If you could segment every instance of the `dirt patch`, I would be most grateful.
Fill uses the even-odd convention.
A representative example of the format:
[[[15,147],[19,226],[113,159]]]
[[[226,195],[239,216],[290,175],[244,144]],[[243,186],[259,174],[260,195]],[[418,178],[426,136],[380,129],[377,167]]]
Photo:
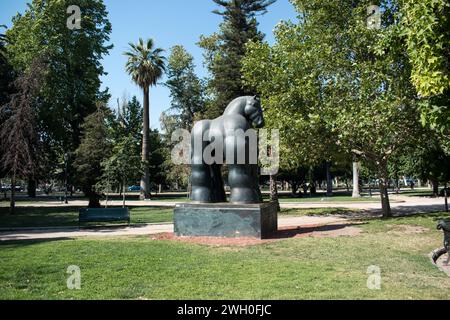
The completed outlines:
[[[236,238],[212,237],[178,237],[173,234],[175,233],[162,233],[153,235],[149,238],[153,240],[166,240],[215,246],[230,246],[241,247],[264,244],[291,238],[295,238],[316,237],[320,238],[331,237],[329,238],[344,236],[357,236],[363,233],[361,229],[352,225],[344,224],[334,224],[332,225],[310,225],[303,227],[282,227],[268,239],[262,239],[246,237]]]
[[[389,233],[396,234],[421,234],[426,232],[430,230],[429,229],[424,227],[409,225],[388,225],[389,228],[392,228],[392,230],[388,231]]]
[[[153,235],[151,237],[152,240],[170,240],[174,241],[192,243],[208,245],[215,246],[245,246],[258,245],[264,243],[270,242],[272,240],[263,240],[255,238],[243,238],[245,237],[237,238],[209,237],[178,237],[173,233],[163,233],[159,234]]]

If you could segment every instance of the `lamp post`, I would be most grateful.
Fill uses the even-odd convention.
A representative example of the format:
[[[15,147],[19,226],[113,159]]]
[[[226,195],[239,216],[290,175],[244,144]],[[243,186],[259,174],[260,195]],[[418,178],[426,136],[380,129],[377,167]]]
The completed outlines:
[[[68,165],[68,160],[69,156],[68,153],[66,153],[64,154],[65,168],[65,190],[64,203],[67,204],[68,204],[67,194],[68,192],[68,171],[67,173]]]

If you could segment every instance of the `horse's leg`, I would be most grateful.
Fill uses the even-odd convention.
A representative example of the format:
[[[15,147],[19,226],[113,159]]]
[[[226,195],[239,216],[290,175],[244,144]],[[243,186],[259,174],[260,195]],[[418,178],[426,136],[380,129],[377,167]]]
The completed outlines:
[[[214,201],[217,202],[226,202],[226,193],[225,195],[224,185],[222,177],[221,168],[222,166],[218,164],[213,164],[212,166],[211,164],[212,177],[212,181],[213,189],[215,194],[214,197]]]
[[[236,135],[234,136],[227,136],[225,143],[226,149],[233,148],[234,150],[234,158],[232,163],[228,163],[229,172],[228,181],[231,190],[230,201],[233,203],[258,203],[262,202],[261,192],[260,194],[257,172],[258,168],[257,164],[250,164],[249,161],[249,145],[244,136]],[[245,164],[238,163],[237,155],[242,152],[246,155],[245,160]]]
[[[204,141],[205,132],[209,131],[210,122],[209,120],[205,120],[196,123],[192,131],[191,140],[191,179],[190,177],[191,185],[191,200],[196,202],[207,203],[215,202],[215,196],[212,181],[212,167],[204,163],[203,152],[209,141]]]

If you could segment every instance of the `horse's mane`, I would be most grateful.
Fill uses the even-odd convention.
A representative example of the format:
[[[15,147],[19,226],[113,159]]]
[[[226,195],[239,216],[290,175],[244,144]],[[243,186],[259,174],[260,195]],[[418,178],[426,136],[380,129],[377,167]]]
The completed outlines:
[[[225,115],[228,114],[240,114],[244,115],[245,113],[245,108],[248,102],[256,98],[255,96],[243,96],[235,99],[229,103],[225,110],[223,114]]]

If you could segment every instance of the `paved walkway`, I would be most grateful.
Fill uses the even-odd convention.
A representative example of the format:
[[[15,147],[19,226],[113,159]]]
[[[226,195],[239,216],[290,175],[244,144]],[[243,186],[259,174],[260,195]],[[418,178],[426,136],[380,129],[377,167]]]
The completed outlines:
[[[390,197],[391,203],[391,207],[396,214],[405,214],[419,212],[440,211],[444,210],[444,198],[413,197],[391,194]],[[281,202],[281,208],[331,208],[358,209],[378,214],[381,209],[381,204],[378,197],[373,197],[373,202],[355,201],[331,201],[327,202],[325,197],[324,201],[310,202]],[[88,203],[86,200],[73,200],[66,204],[56,201],[51,201],[45,202],[41,201],[32,203],[17,203],[21,207],[86,207]],[[166,207],[170,208],[175,206],[179,202],[150,200],[146,201],[134,200],[126,201],[126,205],[132,207]],[[109,206],[121,206],[123,201],[116,200],[107,202]],[[106,205],[103,201],[101,205]]]
[[[65,239],[70,239],[84,237],[109,237],[132,236],[138,236],[155,234],[167,232],[173,232],[173,224],[145,224],[141,225],[136,225],[129,227],[114,227],[89,229],[69,228],[44,228],[25,231],[16,231],[0,232],[0,241],[23,240]],[[346,218],[334,217],[319,217],[305,216],[303,217],[288,217],[279,219],[279,227],[299,226],[324,225],[338,223],[346,221]]]

